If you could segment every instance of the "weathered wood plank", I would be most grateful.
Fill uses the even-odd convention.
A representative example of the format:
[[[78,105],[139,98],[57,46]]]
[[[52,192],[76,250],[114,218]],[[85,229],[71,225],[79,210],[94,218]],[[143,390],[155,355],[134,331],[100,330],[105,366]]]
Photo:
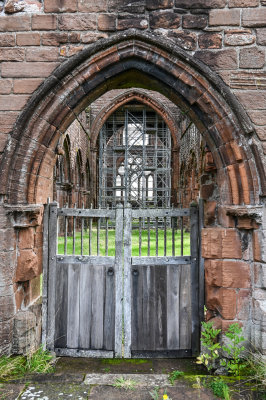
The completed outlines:
[[[103,346],[105,350],[114,350],[115,320],[115,295],[114,291],[115,283],[114,269],[110,267],[105,267],[105,292],[104,315],[104,341]]]
[[[118,205],[116,211],[116,220],[115,243],[115,356],[118,358],[122,357],[122,324],[123,302],[123,271],[122,267],[123,261],[123,209],[122,205]]]
[[[139,300],[141,300],[140,294],[141,288],[140,289],[141,277],[139,276],[139,272],[138,268],[134,268],[133,270],[132,268],[132,291],[131,308],[132,306],[131,313],[131,349],[134,350],[139,349],[139,336],[142,336],[143,333],[140,326],[141,325],[141,321],[139,319],[141,315],[141,310],[139,310],[140,304],[139,305]]]
[[[101,266],[95,266],[93,269],[91,290],[92,292],[92,308],[91,331],[91,349],[96,350],[103,349],[103,332],[104,312],[103,314],[104,308],[104,297],[105,279],[105,275],[104,273],[105,267]]]
[[[113,351],[93,350],[86,350],[72,349],[66,348],[68,349],[55,348],[55,351],[56,355],[60,356],[75,357],[79,357],[98,358],[113,358],[114,353]]]
[[[124,305],[123,309],[124,313],[124,358],[131,358],[131,274],[131,241],[132,219],[132,210],[129,204],[124,211],[124,297]]]
[[[62,264],[56,266],[56,294],[55,317],[55,347],[59,347],[61,348],[67,346],[67,326],[68,304],[68,264]]]
[[[65,216],[86,217],[93,217],[91,218],[101,217],[105,218],[106,217],[115,219],[115,210],[99,209],[82,209],[74,208],[76,209],[68,208],[58,208],[58,215],[61,216]]]
[[[91,331],[91,281],[92,280],[91,275],[91,267],[86,264],[79,264],[80,272],[80,279],[79,286],[80,284],[79,293],[79,349],[90,349]]]
[[[199,314],[200,322],[205,320],[204,319],[204,307],[205,301],[204,280],[204,274],[205,276],[204,269],[204,258],[202,257],[201,248],[201,231],[204,227],[204,201],[203,199],[199,199]]]
[[[43,225],[43,276],[42,299],[42,344],[45,350],[46,346],[47,323],[47,315],[48,309],[47,311],[48,299],[48,258],[49,256],[48,251],[49,253],[48,244],[48,226],[49,210],[49,206],[47,203],[45,206],[44,204]]]
[[[191,220],[190,229],[190,235],[191,257],[191,296],[192,318],[192,340],[191,344],[192,350],[192,354],[197,355],[199,351],[200,346],[200,342],[199,309],[199,229],[198,206],[190,206],[190,216]]]
[[[145,218],[149,217],[150,218],[163,217],[167,216],[168,217],[189,216],[190,211],[191,210],[183,208],[185,209],[133,209],[132,212],[132,216],[133,218],[137,218],[141,217]]]
[[[105,265],[114,266],[115,262],[115,257],[113,256],[83,256],[77,256],[70,255],[68,256],[62,255],[58,255],[56,258],[58,264],[63,263],[73,264],[78,263],[83,263],[87,265],[90,267],[96,265]]]
[[[55,301],[56,279],[55,273],[56,271],[56,264],[57,242],[57,203],[51,203],[49,206],[49,218],[48,239],[49,243],[48,260],[48,318],[47,341],[47,347],[50,351],[54,349],[55,322]]]
[[[154,278],[155,274],[154,275],[155,268],[152,266],[148,266],[143,268],[143,300],[142,304],[143,312],[142,310],[143,318],[143,345],[144,343],[143,349],[148,349],[153,350],[155,347],[155,319],[156,317],[154,304],[155,304],[154,300],[155,296]]]
[[[155,316],[156,314],[155,333],[155,350],[160,350],[167,349],[167,296],[166,298],[167,282],[166,270],[165,266],[160,266],[157,268],[155,268],[155,297],[156,311]]]
[[[79,325],[80,321],[79,316],[79,294],[80,268],[80,264],[68,264],[68,298],[67,321],[67,348],[78,348],[79,344]]]
[[[162,257],[152,257],[154,256],[148,257],[139,257],[135,256],[133,257],[132,258],[132,266],[139,265],[155,265],[153,266],[159,265],[157,266],[166,265],[181,265],[190,264],[191,262],[191,257],[189,256],[178,257],[180,256],[172,257],[173,256]]]
[[[179,311],[179,343],[180,349],[186,349],[191,347],[191,290],[190,271],[191,267],[185,266],[181,266],[180,279],[179,302],[180,306]]]
[[[174,350],[179,349],[179,324],[180,320],[179,315],[179,299],[180,277],[180,268],[176,268],[176,267],[172,265],[168,265],[167,268],[167,349],[170,350],[170,349]]]
[[[137,351],[139,350],[133,350],[132,353],[132,358],[140,358],[140,359],[144,358],[149,359],[149,358],[153,359],[166,358],[179,358],[192,357],[192,354],[191,349],[181,349],[177,350],[161,350],[157,351],[145,350]]]

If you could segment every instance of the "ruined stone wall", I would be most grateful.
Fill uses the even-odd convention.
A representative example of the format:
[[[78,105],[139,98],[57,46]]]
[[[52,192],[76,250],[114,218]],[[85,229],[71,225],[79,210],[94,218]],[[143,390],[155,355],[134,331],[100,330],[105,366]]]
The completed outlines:
[[[130,0],[46,0],[42,2],[26,1],[6,1],[0,17],[0,154],[4,157],[16,120],[36,89],[52,72],[61,63],[100,38],[106,38],[118,32],[133,28],[167,38],[198,60],[211,67],[229,87],[246,110],[255,128],[255,133],[249,143],[257,160],[257,172],[265,178],[266,152],[266,85],[265,56],[266,32],[266,0],[140,0],[136,1]],[[247,336],[260,348],[266,350],[265,330],[266,244],[266,213],[262,208],[265,197],[265,181],[257,191],[255,204],[246,207],[222,206],[217,198],[208,195],[208,188],[213,184],[208,174],[203,179],[206,191],[205,216],[205,228],[203,232],[203,255],[206,261],[207,305],[209,309],[209,317],[216,318],[217,324],[225,328],[231,321],[238,320],[245,326]],[[33,316],[21,316],[16,299],[20,297],[26,277],[30,270],[41,271],[41,206],[34,211],[14,205],[14,209],[7,207],[11,201],[0,186],[1,198],[0,221],[0,248],[1,282],[0,293],[1,348],[8,352],[12,346],[12,336],[18,326],[28,326],[19,321],[32,321],[30,331],[38,332],[38,323]],[[238,181],[244,174],[242,155],[238,149],[225,145],[222,158],[233,163],[228,169],[234,197],[237,190]],[[31,254],[29,261],[31,266],[20,281],[16,280],[18,255]],[[39,201],[44,202],[47,197],[52,197],[52,185],[39,186]],[[244,179],[244,199],[248,198],[251,177],[247,175]],[[47,149],[47,172],[54,161],[54,154]],[[31,181],[17,182],[19,190],[19,185],[28,185],[31,193]],[[25,249],[23,242],[26,235],[32,237]],[[230,132],[224,130],[224,137],[230,141]],[[38,289],[32,296],[32,301],[38,297]],[[17,348],[17,338],[13,342],[13,349]],[[2,170],[1,181],[7,172]],[[239,204],[239,199],[235,197],[234,204]],[[31,213],[38,216],[32,221]]]

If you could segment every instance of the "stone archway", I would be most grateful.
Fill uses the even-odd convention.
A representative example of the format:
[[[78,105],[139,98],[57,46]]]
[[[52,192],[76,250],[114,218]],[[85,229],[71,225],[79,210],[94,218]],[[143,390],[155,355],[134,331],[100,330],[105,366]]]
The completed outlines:
[[[111,38],[98,41],[58,67],[34,94],[16,122],[1,165],[2,175],[2,191],[7,194],[7,203],[12,205],[44,203],[51,188],[51,171],[55,158],[54,150],[60,136],[87,105],[106,91],[115,88],[140,87],[158,91],[166,96],[191,118],[208,144],[217,168],[220,206],[259,205],[259,194],[265,194],[266,188],[265,176],[256,146],[252,141],[253,128],[241,106],[225,84],[207,67],[176,46],[163,39],[150,34],[131,30],[125,33],[115,35]],[[205,229],[203,235],[203,255],[208,261],[208,295],[207,300],[214,315],[218,315],[222,322],[234,320],[237,315],[236,309],[240,291],[250,287],[250,265],[252,254],[246,255],[246,242],[250,247],[251,237],[250,230],[254,228],[252,219],[257,212],[252,209],[251,216],[245,207],[241,216],[235,208],[231,213],[238,219],[239,229],[237,231],[230,215],[220,221],[220,227],[215,226]],[[238,276],[242,271],[246,271],[245,279],[241,285],[237,283],[237,279],[229,281],[223,279],[224,274]],[[247,217],[251,225],[245,225],[243,219]],[[32,226],[15,224],[12,227]],[[222,270],[222,279],[216,280]],[[29,208],[27,213],[35,213]]]

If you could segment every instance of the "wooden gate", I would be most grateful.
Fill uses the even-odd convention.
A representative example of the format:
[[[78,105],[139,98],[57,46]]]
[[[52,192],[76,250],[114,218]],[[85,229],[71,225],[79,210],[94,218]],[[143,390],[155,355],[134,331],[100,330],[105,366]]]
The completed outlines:
[[[43,315],[43,343],[58,355],[92,357],[180,357],[197,355],[199,348],[199,328],[203,291],[199,281],[203,278],[199,260],[199,228],[198,207],[194,206],[189,209],[134,209],[118,205],[116,210],[80,209],[58,208],[56,202],[46,206],[44,221]]]

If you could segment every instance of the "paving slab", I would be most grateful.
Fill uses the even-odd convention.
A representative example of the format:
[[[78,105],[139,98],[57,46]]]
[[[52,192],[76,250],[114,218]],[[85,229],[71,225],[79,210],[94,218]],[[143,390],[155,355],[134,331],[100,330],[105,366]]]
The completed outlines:
[[[162,386],[168,386],[169,384],[168,375],[164,374],[105,374],[96,374],[92,373],[85,376],[84,383],[86,385],[112,385],[116,384],[120,380],[131,381],[135,383],[137,387],[143,386],[147,387]]]
[[[63,383],[62,384],[58,383],[50,383],[42,384],[36,383],[38,384],[30,385],[28,386],[19,399],[22,400],[61,400],[59,399],[66,400],[88,400],[89,388],[84,385],[77,384]]]
[[[21,392],[23,391],[25,385],[20,383],[8,383],[4,382],[6,383],[0,383],[0,400],[16,400]]]

